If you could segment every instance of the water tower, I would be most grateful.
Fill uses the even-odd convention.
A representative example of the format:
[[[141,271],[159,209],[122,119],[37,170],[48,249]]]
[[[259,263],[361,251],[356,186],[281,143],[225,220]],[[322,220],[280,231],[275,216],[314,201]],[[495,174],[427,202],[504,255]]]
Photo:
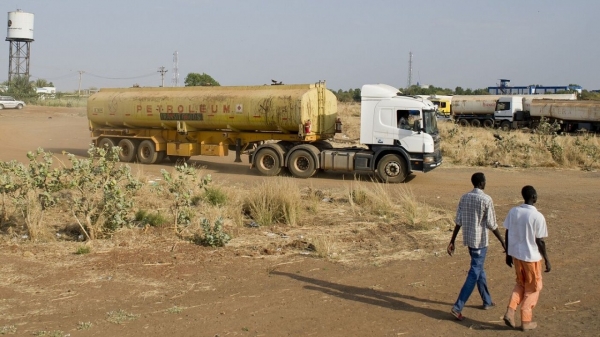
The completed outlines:
[[[6,41],[10,41],[9,58],[9,66],[8,81],[10,82],[14,77],[23,76],[29,76],[30,52],[30,46],[33,41],[34,21],[34,15],[31,13],[26,13],[18,9],[13,12],[8,12],[7,31]]]

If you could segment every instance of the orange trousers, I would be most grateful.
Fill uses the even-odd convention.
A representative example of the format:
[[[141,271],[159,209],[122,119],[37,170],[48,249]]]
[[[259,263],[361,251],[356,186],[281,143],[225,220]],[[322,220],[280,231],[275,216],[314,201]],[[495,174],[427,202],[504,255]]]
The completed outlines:
[[[516,274],[516,284],[513,290],[508,307],[514,310],[516,310],[519,305],[521,305],[521,322],[531,322],[533,317],[533,308],[536,306],[542,286],[542,260],[535,262],[527,262],[519,260],[513,257],[513,262]]]

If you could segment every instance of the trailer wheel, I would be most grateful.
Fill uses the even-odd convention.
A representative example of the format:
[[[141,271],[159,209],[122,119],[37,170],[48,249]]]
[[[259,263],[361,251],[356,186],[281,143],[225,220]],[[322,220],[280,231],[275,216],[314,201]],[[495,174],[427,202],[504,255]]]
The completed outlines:
[[[138,159],[141,163],[146,164],[155,164],[158,160],[158,153],[156,150],[154,142],[150,140],[143,140],[138,147],[137,153]]]
[[[462,127],[466,127],[470,125],[468,120],[466,119],[460,119],[458,122],[458,124]]]
[[[258,151],[255,158],[256,167],[261,174],[268,176],[275,176],[279,174],[281,170],[281,166],[280,159],[277,153],[273,149],[265,148]]]
[[[491,128],[495,125],[494,124],[493,120],[489,119],[487,119],[483,121],[483,124],[484,128]]]
[[[509,131],[511,127],[510,126],[510,122],[508,121],[503,121],[502,123],[501,121],[500,128],[504,131]]]
[[[119,160],[122,162],[131,162],[135,159],[136,153],[137,142],[134,141],[129,139],[121,139],[118,144],[118,146],[122,149],[120,153],[119,154]]]
[[[471,126],[474,127],[480,127],[481,125],[481,121],[478,119],[473,119],[471,122]]]
[[[377,168],[377,173],[380,179],[385,182],[392,183],[399,183],[403,182],[406,178],[407,174],[406,164],[405,160],[398,155],[394,154],[386,154],[379,162]]]
[[[167,156],[166,155],[166,151],[157,151],[157,158],[156,163],[160,163],[164,161],[165,160]]]
[[[293,152],[289,157],[287,166],[289,170],[295,177],[302,178],[308,178],[314,175],[316,171],[316,165],[315,160],[312,156],[308,151],[303,149],[300,149]]]
[[[110,138],[101,138],[97,143],[97,147],[105,149],[107,152],[111,150],[115,145],[114,140]]]

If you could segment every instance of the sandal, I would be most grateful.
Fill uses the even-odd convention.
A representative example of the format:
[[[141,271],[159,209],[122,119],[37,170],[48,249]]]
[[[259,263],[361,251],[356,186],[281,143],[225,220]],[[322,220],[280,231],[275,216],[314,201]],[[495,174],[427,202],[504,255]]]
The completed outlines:
[[[451,313],[457,320],[462,321],[466,318],[459,312],[457,312],[453,309],[451,309]]]

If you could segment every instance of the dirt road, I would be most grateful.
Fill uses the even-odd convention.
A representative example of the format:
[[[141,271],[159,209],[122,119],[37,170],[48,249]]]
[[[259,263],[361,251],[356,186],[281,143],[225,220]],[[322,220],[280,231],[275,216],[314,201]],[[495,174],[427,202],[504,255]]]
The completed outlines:
[[[313,257],[300,251],[291,251],[283,255],[247,255],[233,247],[210,249],[179,241],[164,232],[144,233],[140,231],[94,243],[92,254],[73,255],[77,243],[60,242],[41,244],[3,240],[0,249],[0,334],[62,336],[267,336],[505,336],[517,334],[504,325],[501,318],[514,282],[513,271],[504,265],[504,255],[499,244],[492,239],[486,267],[490,289],[497,307],[489,311],[480,310],[481,301],[475,291],[463,312],[467,319],[462,322],[455,321],[449,312],[468,271],[469,259],[466,249],[459,247],[454,258],[444,254],[448,238],[411,251],[411,259],[381,263],[349,264]],[[511,207],[520,203],[519,189],[526,184],[535,185],[539,194],[538,209],[545,214],[549,227],[548,251],[553,263],[553,272],[544,275],[544,288],[534,315],[540,326],[536,331],[523,335],[566,336],[597,336],[600,329],[600,293],[597,284],[600,274],[599,206],[600,173],[553,169],[464,168],[446,165],[430,173],[414,175],[408,184],[417,197],[433,205],[453,210],[461,194],[469,190],[471,173],[479,170],[485,172],[488,182],[486,192],[493,197],[500,222]],[[25,153],[40,147],[57,154],[63,150],[84,157],[90,140],[83,109],[29,107],[20,111],[4,110],[0,112],[0,160],[26,160]],[[205,165],[215,180],[250,186],[261,177],[245,163],[233,163],[233,158],[196,158],[192,161]],[[301,183],[331,189],[341,188],[354,177],[322,174]],[[146,172],[157,172],[167,164],[140,167]]]

